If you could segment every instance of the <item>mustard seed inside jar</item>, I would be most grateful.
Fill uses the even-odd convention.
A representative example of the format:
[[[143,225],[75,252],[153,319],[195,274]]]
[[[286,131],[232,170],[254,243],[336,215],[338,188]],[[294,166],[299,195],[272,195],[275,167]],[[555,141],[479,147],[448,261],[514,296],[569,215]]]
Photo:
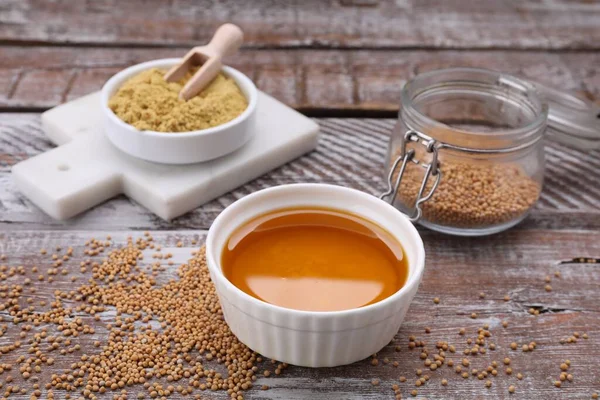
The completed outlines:
[[[496,233],[514,226],[525,218],[540,197],[544,174],[544,153],[543,140],[550,109],[534,84],[505,74],[488,70],[469,68],[455,68],[424,73],[409,81],[402,90],[399,117],[389,144],[386,171],[390,189],[382,195],[414,221],[434,230],[457,235],[472,236]],[[593,112],[583,116],[584,123],[598,124],[596,120],[587,120],[587,115],[594,119]],[[588,144],[598,137],[586,137]],[[567,125],[563,119],[561,127]],[[557,99],[565,104],[565,99]]]

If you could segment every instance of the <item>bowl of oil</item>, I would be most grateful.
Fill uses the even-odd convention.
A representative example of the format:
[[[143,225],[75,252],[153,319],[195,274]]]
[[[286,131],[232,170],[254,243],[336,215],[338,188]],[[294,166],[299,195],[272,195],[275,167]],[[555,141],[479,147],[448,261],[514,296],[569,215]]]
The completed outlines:
[[[326,184],[291,184],[261,190],[239,200],[228,207],[218,216],[209,231],[206,243],[207,263],[227,322],[234,334],[251,349],[265,356],[294,365],[312,367],[328,367],[348,364],[368,357],[387,345],[398,331],[422,278],[425,256],[422,240],[411,222],[402,214],[384,201],[360,191]]]

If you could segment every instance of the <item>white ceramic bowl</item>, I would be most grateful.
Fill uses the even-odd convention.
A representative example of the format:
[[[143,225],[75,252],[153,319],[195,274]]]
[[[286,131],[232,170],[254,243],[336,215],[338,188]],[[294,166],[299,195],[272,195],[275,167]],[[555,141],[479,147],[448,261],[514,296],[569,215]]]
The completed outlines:
[[[387,203],[373,196],[353,189],[323,184],[290,184],[258,191],[239,200],[228,207],[216,218],[209,231],[206,243],[207,264],[222,307],[225,319],[234,334],[251,349],[267,357],[295,365],[311,367],[328,367],[348,364],[365,358],[375,353],[388,344],[397,332],[416,292],[423,274],[425,257],[423,243],[415,227],[404,215]],[[332,312],[315,312],[294,310],[269,304],[244,293],[224,277],[221,267],[221,253],[234,230],[253,218],[274,210],[299,206],[328,207],[356,214],[372,221],[389,231],[401,243],[408,258],[409,274],[406,284],[398,292],[379,302],[361,308]]]
[[[101,100],[101,107],[104,114],[104,131],[111,142],[121,150],[135,157],[154,162],[170,164],[186,164],[207,161],[235,151],[247,142],[255,130],[251,128],[255,120],[255,113],[258,95],[257,89],[251,80],[240,72],[230,67],[223,67],[223,72],[228,76],[234,79],[242,92],[248,100],[248,107],[243,113],[231,121],[215,127],[202,130],[180,133],[168,133],[152,131],[142,131],[124,122],[114,114],[108,106],[109,99],[126,80],[144,70],[152,68],[160,68],[167,69],[179,62],[181,59],[160,59],[135,65],[118,73],[108,80],[102,89]]]

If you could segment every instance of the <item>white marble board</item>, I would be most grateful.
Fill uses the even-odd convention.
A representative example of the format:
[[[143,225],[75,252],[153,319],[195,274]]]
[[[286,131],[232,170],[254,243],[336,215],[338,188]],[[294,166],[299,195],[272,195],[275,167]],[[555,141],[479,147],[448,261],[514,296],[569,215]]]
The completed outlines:
[[[163,219],[170,220],[193,209],[314,149],[317,144],[319,128],[315,122],[260,91],[257,107],[257,119],[255,136],[245,146],[233,153],[212,161],[187,165],[170,165],[150,163],[130,156],[117,149],[105,137],[102,131],[102,114],[99,106],[100,96],[97,92],[54,108],[42,114],[42,124],[47,136],[59,147],[19,163],[13,167],[13,177],[19,189],[34,203],[49,215],[57,219],[67,219],[122,193],[133,199]]]

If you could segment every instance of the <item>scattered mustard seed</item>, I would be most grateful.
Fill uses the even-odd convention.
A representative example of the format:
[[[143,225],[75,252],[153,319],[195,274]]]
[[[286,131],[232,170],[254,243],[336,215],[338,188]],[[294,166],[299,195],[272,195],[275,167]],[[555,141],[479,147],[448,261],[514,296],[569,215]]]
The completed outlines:
[[[511,394],[515,392],[516,389],[514,385],[510,385],[508,389],[509,393],[511,393]]]
[[[566,363],[561,363],[560,368],[563,371],[567,371],[569,367]]]
[[[440,303],[440,299],[437,297],[436,296],[433,300],[433,301],[435,304],[439,304]]]
[[[380,380],[376,378],[375,378],[371,380],[371,384],[374,386],[378,386],[380,384]]]
[[[562,372],[559,377],[559,379],[562,383],[563,382],[567,380],[567,374],[563,372]]]

